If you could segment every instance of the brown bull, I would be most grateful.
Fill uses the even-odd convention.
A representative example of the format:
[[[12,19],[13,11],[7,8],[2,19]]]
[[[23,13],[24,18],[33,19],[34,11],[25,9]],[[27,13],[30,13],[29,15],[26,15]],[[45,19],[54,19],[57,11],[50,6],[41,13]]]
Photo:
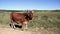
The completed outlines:
[[[14,29],[15,25],[14,27],[15,24],[13,23],[17,23],[20,24],[21,22],[22,26],[22,29],[25,29],[25,26],[27,30],[27,25],[30,19],[31,21],[33,18],[33,12],[31,11],[29,11],[25,13],[19,13],[13,12],[10,14],[11,24]]]

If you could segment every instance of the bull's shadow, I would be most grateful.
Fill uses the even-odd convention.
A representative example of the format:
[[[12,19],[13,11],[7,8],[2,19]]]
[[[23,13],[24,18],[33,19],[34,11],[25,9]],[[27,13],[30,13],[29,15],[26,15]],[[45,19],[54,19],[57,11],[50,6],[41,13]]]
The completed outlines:
[[[14,26],[17,28],[22,28],[22,25],[19,25],[15,24]],[[11,28],[11,23],[10,26]]]

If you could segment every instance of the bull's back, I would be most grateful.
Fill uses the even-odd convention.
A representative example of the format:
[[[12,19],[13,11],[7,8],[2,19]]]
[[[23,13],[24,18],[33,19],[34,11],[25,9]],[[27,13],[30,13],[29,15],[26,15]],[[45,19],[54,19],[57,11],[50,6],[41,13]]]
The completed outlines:
[[[24,15],[20,13],[11,13],[11,20],[13,20],[15,22],[21,22],[25,21],[25,15]]]

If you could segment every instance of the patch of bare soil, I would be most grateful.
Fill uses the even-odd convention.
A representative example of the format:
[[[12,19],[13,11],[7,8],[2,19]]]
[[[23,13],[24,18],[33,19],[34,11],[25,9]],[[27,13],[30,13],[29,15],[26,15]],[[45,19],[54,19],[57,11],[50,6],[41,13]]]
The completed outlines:
[[[0,28],[0,34],[32,34],[31,31],[25,31],[17,30],[10,28]]]
[[[60,28],[58,28],[54,27],[45,29],[46,28],[42,27],[38,28],[39,27],[28,28],[28,30],[22,31],[22,30],[17,28],[15,29],[12,28],[8,26],[4,25],[0,25],[0,34],[60,34]]]

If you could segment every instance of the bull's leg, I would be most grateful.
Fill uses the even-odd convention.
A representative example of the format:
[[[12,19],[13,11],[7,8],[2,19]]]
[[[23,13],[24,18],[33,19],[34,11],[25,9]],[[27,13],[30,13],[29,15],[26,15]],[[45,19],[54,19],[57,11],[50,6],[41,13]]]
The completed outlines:
[[[28,21],[24,22],[25,25],[25,29],[29,29],[27,27],[28,22],[26,22]]]
[[[22,24],[22,30],[25,30],[25,24]]]
[[[11,27],[14,28],[15,28],[15,25],[13,21],[11,21]]]
[[[13,23],[11,24],[12,28],[16,29],[15,28],[15,24]]]
[[[26,25],[26,29],[29,29],[27,27],[27,23]]]
[[[27,29],[27,22],[24,22],[22,25],[22,29],[24,30]]]

